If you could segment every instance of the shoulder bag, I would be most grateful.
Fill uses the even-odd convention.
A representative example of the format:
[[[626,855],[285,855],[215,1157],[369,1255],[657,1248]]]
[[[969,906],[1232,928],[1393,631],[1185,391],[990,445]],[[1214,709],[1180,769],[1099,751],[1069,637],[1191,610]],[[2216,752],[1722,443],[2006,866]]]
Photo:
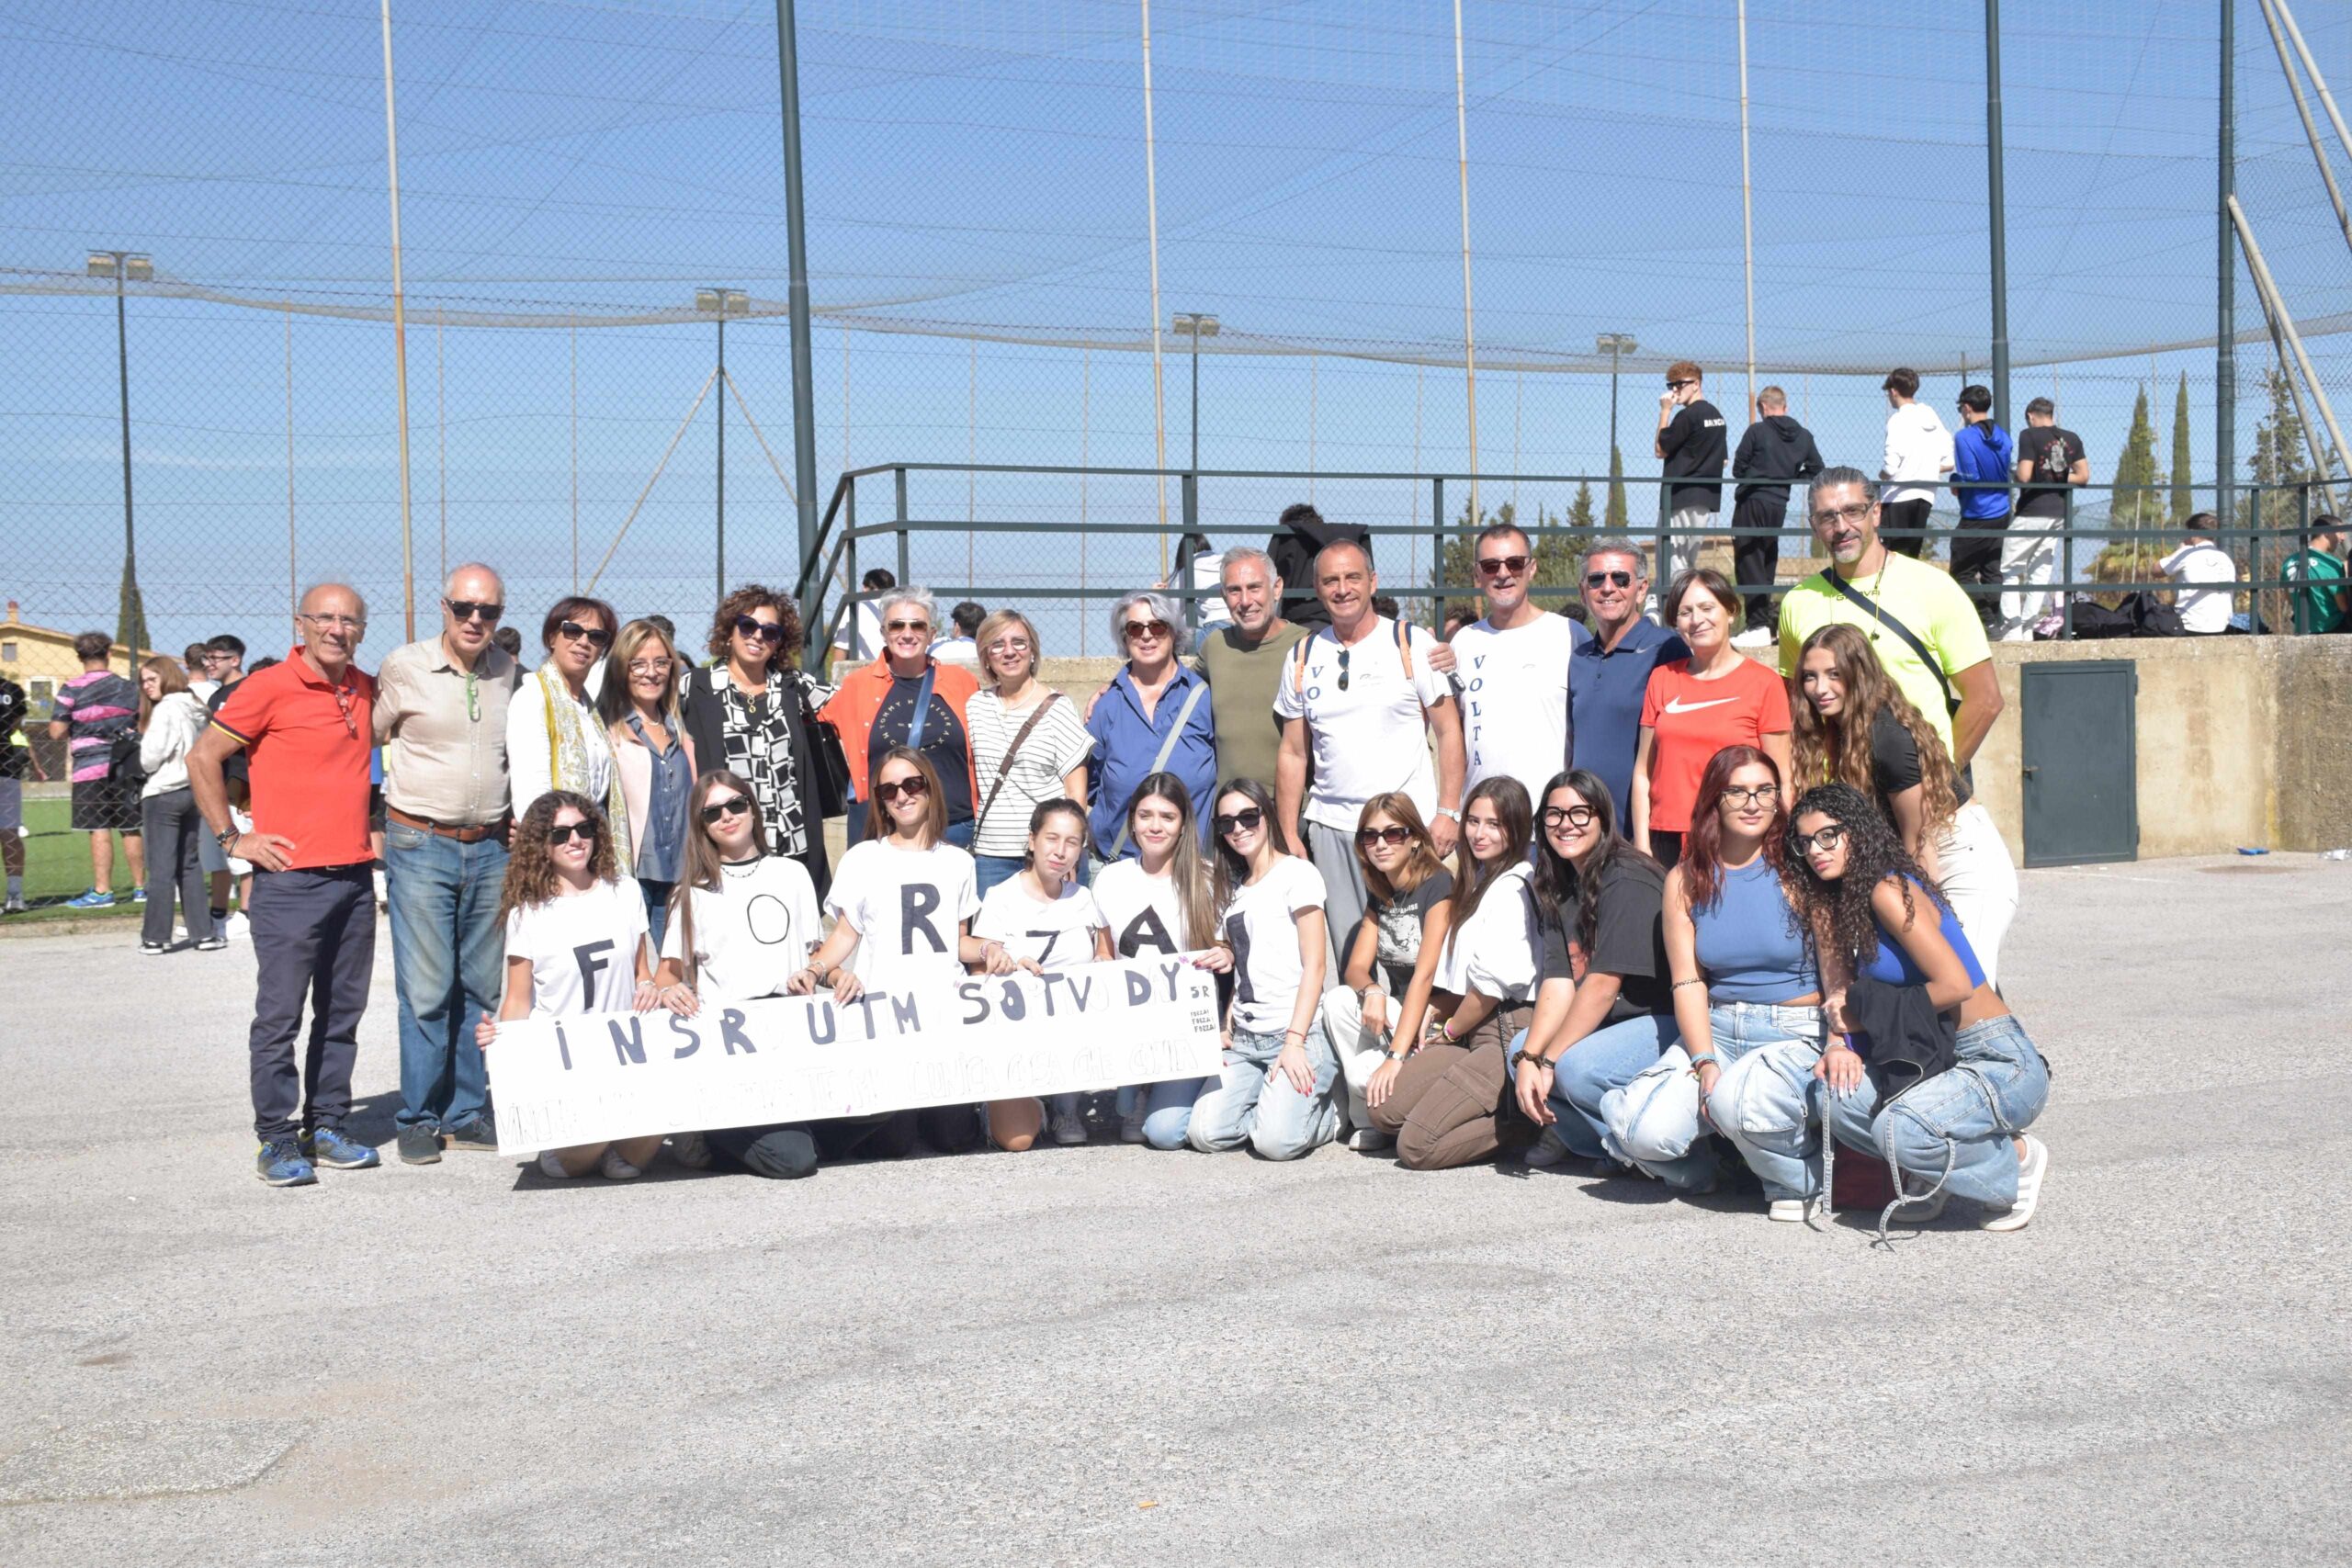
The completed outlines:
[[[1148,773],[1156,773],[1164,771],[1190,717],[1206,688],[1206,683],[1197,679],[1167,734],[1162,739]],[[1121,858],[1127,840],[1127,825],[1123,821],[1106,860],[1114,863]]]
[[[1845,598],[1868,612],[1913,651],[1937,680],[1945,702],[1948,716],[1958,713],[1962,705],[1939,661],[1921,638],[1898,618],[1884,610],[1875,601],[1861,594],[1832,568],[1822,573],[1832,587]]]
[[[976,843],[992,807],[1006,781],[1012,762],[1025,740],[1029,738],[1052,705],[1062,698],[1059,691],[1050,691],[1034,710],[1010,743],[975,821],[974,836]]]

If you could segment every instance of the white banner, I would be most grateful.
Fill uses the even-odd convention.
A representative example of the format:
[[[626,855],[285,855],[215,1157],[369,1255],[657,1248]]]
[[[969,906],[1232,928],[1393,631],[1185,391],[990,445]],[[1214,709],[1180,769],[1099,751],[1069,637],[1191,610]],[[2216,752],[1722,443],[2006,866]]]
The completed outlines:
[[[1218,1074],[1221,1055],[1214,976],[1180,956],[1091,964],[1038,976],[1024,974],[868,994],[854,1004],[837,1004],[830,994],[703,1006],[698,1015],[595,1013],[505,1022],[485,1055],[494,1093],[500,1153],[520,1153],[667,1133],[811,1121],[927,1106],[1043,1096]]]

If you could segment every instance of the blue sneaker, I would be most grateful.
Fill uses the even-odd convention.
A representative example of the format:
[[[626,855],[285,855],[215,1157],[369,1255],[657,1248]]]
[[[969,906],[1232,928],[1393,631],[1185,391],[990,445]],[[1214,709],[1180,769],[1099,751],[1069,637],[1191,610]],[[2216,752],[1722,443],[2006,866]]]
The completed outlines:
[[[132,903],[142,906],[147,900],[146,890],[143,886],[134,889],[132,896]]]
[[[337,1128],[321,1126],[301,1138],[301,1150],[319,1165],[340,1170],[373,1168],[381,1163],[377,1149],[346,1138]]]
[[[303,1156],[296,1142],[291,1139],[278,1139],[261,1144],[255,1160],[256,1175],[266,1184],[276,1187],[287,1187],[317,1183],[317,1176],[311,1163]]]
[[[66,901],[66,907],[77,909],[93,909],[111,908],[116,901],[111,892],[91,888],[76,897]]]

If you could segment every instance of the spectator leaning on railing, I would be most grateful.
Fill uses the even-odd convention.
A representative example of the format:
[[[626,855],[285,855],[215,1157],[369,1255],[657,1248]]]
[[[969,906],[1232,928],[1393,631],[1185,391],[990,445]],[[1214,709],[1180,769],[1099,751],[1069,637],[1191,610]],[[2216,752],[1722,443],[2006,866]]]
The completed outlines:
[[[2047,398],[2035,398],[2026,406],[2028,427],[2018,441],[2015,477],[2024,488],[2001,549],[2000,571],[2003,589],[1998,636],[2003,642],[2030,641],[2034,625],[2060,605],[2059,596],[2047,589],[2056,580],[2058,543],[2068,515],[2069,488],[2088,483],[2090,468],[2081,437],[2055,423],[2054,404]]]
[[[2346,533],[2341,519],[2324,513],[2313,519],[2303,549],[2290,557],[2282,565],[2281,580],[2308,585],[2296,591],[2290,604],[2288,628],[2300,632],[2330,633],[2343,631],[2352,616],[2347,616],[2346,572],[2344,558]]]
[[[1955,435],[1953,479],[1962,517],[1952,540],[1951,576],[1965,588],[1987,590],[1973,599],[1979,617],[1990,637],[2000,625],[1999,588],[2004,538],[2011,515],[2009,483],[2015,459],[2014,441],[1993,418],[1991,392],[1980,384],[1963,388],[1957,403],[1962,429]],[[1990,489],[1961,488],[1969,483],[2004,487]]]

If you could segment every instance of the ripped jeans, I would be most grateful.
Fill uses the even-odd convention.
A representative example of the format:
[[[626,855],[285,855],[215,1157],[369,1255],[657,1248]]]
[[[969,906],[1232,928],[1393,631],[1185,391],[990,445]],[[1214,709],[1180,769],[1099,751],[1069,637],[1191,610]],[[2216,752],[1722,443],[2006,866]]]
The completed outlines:
[[[1892,1160],[1904,1177],[1904,1191],[1924,1197],[1940,1181],[1944,1191],[1992,1210],[2007,1210],[2016,1200],[2019,1165],[2011,1141],[2038,1117],[2048,1100],[2049,1075],[2046,1064],[2015,1016],[2003,1016],[1962,1028],[1956,1037],[1957,1066],[1911,1088],[1883,1108],[1867,1076],[1849,1096],[1829,1098],[1828,1122],[1842,1145]]]

